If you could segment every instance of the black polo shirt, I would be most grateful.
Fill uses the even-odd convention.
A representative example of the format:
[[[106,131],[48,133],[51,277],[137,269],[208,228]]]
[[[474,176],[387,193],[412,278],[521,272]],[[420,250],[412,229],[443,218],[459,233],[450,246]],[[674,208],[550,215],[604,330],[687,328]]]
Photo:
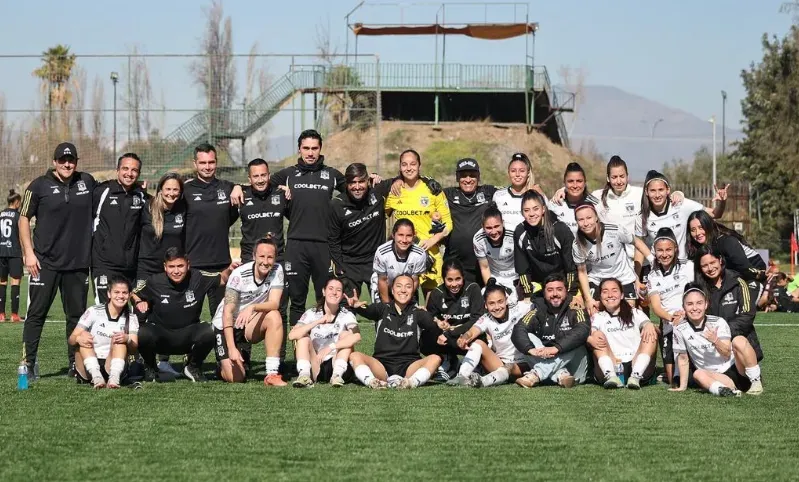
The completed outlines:
[[[198,268],[221,269],[230,264],[231,260],[229,248],[229,228],[238,218],[238,209],[230,204],[230,196],[235,184],[231,182],[215,178],[207,183],[197,178],[193,178],[184,183],[184,195],[187,205],[185,248],[192,266]]]
[[[156,236],[149,202],[145,207],[142,213],[141,226],[141,234],[137,270],[137,279],[146,279],[151,275],[163,272],[163,263],[166,250],[171,247],[176,247],[183,250],[185,243],[185,229],[186,207],[184,200],[180,199],[173,205],[172,210],[168,210],[163,213],[163,231],[159,240]]]
[[[220,275],[209,273],[195,269],[190,269],[182,283],[176,284],[164,273],[157,274],[149,278],[143,285],[138,287],[134,292],[141,299],[148,302],[149,308],[148,322],[170,329],[180,329],[195,323],[200,323],[200,317],[202,313],[205,299],[207,295],[217,289],[220,284]]]

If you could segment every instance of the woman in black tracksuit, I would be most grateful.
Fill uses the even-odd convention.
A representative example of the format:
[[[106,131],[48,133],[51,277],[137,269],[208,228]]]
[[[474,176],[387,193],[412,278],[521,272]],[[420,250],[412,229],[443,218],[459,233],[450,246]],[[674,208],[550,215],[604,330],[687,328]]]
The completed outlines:
[[[568,226],[557,220],[547,208],[546,199],[538,192],[531,190],[524,194],[522,201],[522,213],[525,220],[516,227],[514,234],[514,259],[516,271],[520,276],[520,287],[523,292],[518,298],[528,298],[535,292],[539,291],[546,277],[555,272],[560,272],[565,276],[567,292],[571,295],[577,294],[576,268],[572,252],[574,237]]]

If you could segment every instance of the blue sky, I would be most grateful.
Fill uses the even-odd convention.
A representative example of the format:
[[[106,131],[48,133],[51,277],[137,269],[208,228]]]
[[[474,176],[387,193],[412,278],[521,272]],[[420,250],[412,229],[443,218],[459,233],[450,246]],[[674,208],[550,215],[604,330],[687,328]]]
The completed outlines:
[[[588,84],[611,85],[703,117],[721,113],[721,89],[728,91],[727,126],[738,127],[741,99],[744,94],[739,71],[761,58],[760,38],[765,33],[782,35],[790,28],[791,16],[779,12],[781,0],[672,0],[667,2],[554,0],[530,2],[530,19],[541,24],[535,43],[535,63],[546,65],[556,83],[558,70],[562,65],[585,69]],[[134,2],[113,0],[69,2],[30,0],[12,2],[0,1],[0,13],[6,21],[0,32],[0,54],[36,54],[57,43],[65,43],[77,54],[126,54],[134,44],[147,53],[197,53],[204,23],[203,2],[138,0]],[[227,0],[224,5],[226,14],[233,19],[235,51],[246,55],[255,41],[259,43],[261,53],[313,53],[317,25],[330,25],[333,38],[343,52],[345,40],[344,14],[356,5],[355,1],[310,0],[300,2]],[[157,97],[163,95],[169,108],[195,109],[202,102],[187,73],[188,59],[159,59],[149,61]],[[525,52],[524,40],[486,41],[464,38],[447,38],[447,62],[523,64]],[[378,53],[384,62],[434,62],[434,38],[361,38],[359,52]],[[31,108],[35,102],[37,83],[29,74],[38,64],[38,59],[0,59],[3,76],[0,90],[5,94],[8,108]],[[363,9],[359,19],[374,22],[432,22],[436,9],[387,7]],[[506,21],[515,14],[509,6],[495,5],[487,9],[454,7],[447,9],[447,21],[484,19]],[[110,107],[109,71],[125,69],[122,59],[79,59],[89,75],[89,86],[96,75],[106,83],[106,96]],[[270,59],[267,65],[275,78],[286,71],[287,59]],[[243,79],[246,61],[239,62],[239,76]],[[516,9],[517,18],[523,21],[523,9]]]

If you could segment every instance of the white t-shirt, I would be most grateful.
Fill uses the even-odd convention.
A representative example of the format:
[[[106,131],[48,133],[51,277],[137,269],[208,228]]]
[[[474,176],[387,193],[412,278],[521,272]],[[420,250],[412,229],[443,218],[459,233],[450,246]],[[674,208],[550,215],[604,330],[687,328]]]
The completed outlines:
[[[386,275],[390,285],[396,277],[402,274],[407,274],[417,276],[426,272],[426,252],[417,245],[413,245],[409,248],[406,259],[401,259],[397,254],[393,246],[393,240],[389,240],[378,247],[374,257],[373,266],[373,270],[377,275]]]
[[[531,304],[527,302],[519,302],[513,307],[508,309],[508,317],[507,321],[501,323],[488,313],[482,315],[473,326],[478,328],[481,333],[486,333],[490,336],[492,343],[492,349],[504,363],[519,363],[525,360],[525,355],[518,351],[512,341],[512,334],[514,326],[531,310]]]
[[[701,328],[695,328],[690,322],[686,321],[674,327],[673,348],[675,355],[686,352],[697,369],[703,369],[718,373],[725,373],[734,363],[734,355],[731,349],[729,357],[723,357],[712,343],[703,335],[706,328],[717,328],[717,338],[731,340],[731,334],[729,326],[725,320],[708,314]]]
[[[648,246],[652,249],[656,235],[659,229],[668,227],[673,231],[679,247],[679,260],[687,260],[687,230],[688,218],[690,214],[696,211],[704,210],[704,206],[698,202],[688,199],[684,199],[678,207],[669,202],[668,209],[662,215],[658,215],[652,212],[648,214],[647,226],[642,226],[642,217],[638,218],[635,234],[645,239]]]
[[[628,184],[625,190],[618,197],[610,188],[606,198],[607,208],[602,202],[602,195],[603,189],[596,190],[592,194],[598,201],[597,206],[597,210],[600,220],[606,223],[615,224],[623,227],[631,233],[636,233],[636,222],[639,217],[640,219],[643,188]],[[627,245],[627,254],[631,259],[634,255],[635,249],[634,245]]]
[[[547,202],[547,208],[558,218],[556,219],[567,225],[575,236],[577,232],[578,228],[574,212],[575,205],[572,205],[565,200],[562,200],[560,204],[556,204],[550,201]],[[596,206],[600,203],[599,199],[589,193],[586,197],[585,201],[592,203]]]
[[[97,358],[102,360],[107,359],[110,355],[112,343],[112,337],[115,332],[124,332],[130,335],[138,335],[139,323],[135,313],[129,313],[127,321],[129,325],[125,331],[125,314],[116,319],[112,319],[108,313],[106,305],[96,305],[88,308],[80,318],[77,325],[81,327],[92,335],[94,340],[94,350]]]
[[[597,286],[605,278],[615,278],[625,285],[635,282],[637,278],[633,266],[631,258],[627,254],[626,246],[633,244],[634,238],[632,233],[617,225],[611,224],[605,224],[601,243],[588,243],[589,248],[587,252],[576,238],[572,248],[574,262],[578,265],[585,264],[588,274],[589,282]]]
[[[641,328],[643,324],[650,321],[648,316],[637,308],[633,308],[632,313],[632,325],[623,325],[618,316],[613,316],[605,311],[599,311],[592,317],[591,322],[592,330],[601,331],[605,335],[612,353],[624,363],[632,361],[639,347],[641,340]]]
[[[512,193],[510,187],[502,189],[498,189],[494,194],[492,199],[502,214],[503,223],[507,232],[513,233],[515,229],[524,219],[522,212],[522,201],[523,195],[517,195]]]
[[[506,228],[504,230],[504,234],[498,247],[493,245],[482,228],[473,236],[473,247],[475,255],[478,260],[486,259],[492,277],[496,278],[499,284],[512,288],[514,287],[514,283],[519,277],[515,270],[514,253],[514,233]]]
[[[251,305],[266,302],[273,289],[283,290],[285,285],[283,267],[277,263],[263,281],[257,282],[254,275],[255,265],[254,260],[241,265],[232,272],[227,281],[226,288],[239,292],[239,305],[233,314],[234,320],[242,310]],[[223,317],[225,302],[219,304],[212,321],[214,328],[223,330]]]
[[[338,341],[340,334],[345,331],[351,330],[357,326],[356,316],[345,308],[341,308],[335,319],[332,323],[326,323],[317,325],[310,331],[310,337],[314,351],[318,353],[329,346],[334,346]],[[323,310],[319,311],[313,308],[306,311],[298,321],[298,324],[310,324],[321,318],[324,314]],[[326,361],[335,356],[336,351],[334,347],[333,349],[322,361]]]
[[[648,295],[658,294],[660,297],[661,306],[670,314],[683,310],[682,301],[685,286],[694,280],[694,265],[692,261],[678,261],[666,272],[653,268],[648,277],[647,284],[647,289]],[[663,327],[664,335],[672,331],[670,320],[662,320],[664,323]]]

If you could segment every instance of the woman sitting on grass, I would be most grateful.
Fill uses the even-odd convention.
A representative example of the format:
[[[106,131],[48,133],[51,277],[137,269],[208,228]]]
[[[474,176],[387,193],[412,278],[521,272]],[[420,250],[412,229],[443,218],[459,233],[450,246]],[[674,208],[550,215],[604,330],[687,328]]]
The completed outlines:
[[[640,389],[642,384],[646,385],[654,373],[658,338],[656,329],[645,313],[623,301],[623,285],[618,279],[610,278],[602,281],[599,286],[599,295],[602,309],[591,317],[592,332],[587,341],[592,350],[596,361],[595,368],[595,376],[597,380],[603,380],[603,387],[610,389],[623,387],[622,380],[617,376],[616,367],[617,363],[622,363],[627,388]]]
[[[375,303],[367,306],[365,302],[359,301],[353,292],[353,297],[346,297],[348,303],[359,315],[376,322],[375,346],[372,357],[355,351],[350,356],[350,362],[359,381],[370,388],[379,389],[388,387],[395,388],[415,388],[425,384],[440,365],[442,361],[440,355],[432,354],[422,358],[420,354],[419,340],[420,330],[431,330],[441,333],[431,314],[415,305],[413,300],[416,284],[414,278],[407,274],[400,274],[394,278],[391,286],[393,299],[387,303]]]
[[[334,387],[341,387],[352,378],[352,371],[348,365],[348,360],[353,348],[361,339],[360,333],[356,318],[348,309],[340,307],[343,297],[343,282],[337,278],[329,278],[323,289],[323,297],[315,307],[306,311],[288,335],[288,339],[295,342],[295,354],[299,375],[292,385],[296,388],[311,387],[317,381],[328,382]]]
[[[755,352],[745,336],[732,336],[730,327],[723,318],[707,314],[709,297],[699,284],[691,282],[687,285],[683,297],[683,305],[687,321],[674,326],[674,350],[681,375],[679,386],[669,390],[674,391],[686,391],[689,382],[688,377],[690,363],[694,366],[693,378],[700,388],[718,396],[740,396],[743,391],[753,395],[760,395],[763,391]]]
[[[125,377],[127,354],[136,350],[138,343],[138,332],[139,326],[137,318],[132,312],[128,303],[130,298],[130,284],[124,277],[114,276],[109,281],[108,288],[109,301],[104,305],[95,305],[86,310],[68,340],[69,344],[79,348],[75,355],[76,378],[79,384],[90,383],[97,389],[105,387],[119,389]]]

